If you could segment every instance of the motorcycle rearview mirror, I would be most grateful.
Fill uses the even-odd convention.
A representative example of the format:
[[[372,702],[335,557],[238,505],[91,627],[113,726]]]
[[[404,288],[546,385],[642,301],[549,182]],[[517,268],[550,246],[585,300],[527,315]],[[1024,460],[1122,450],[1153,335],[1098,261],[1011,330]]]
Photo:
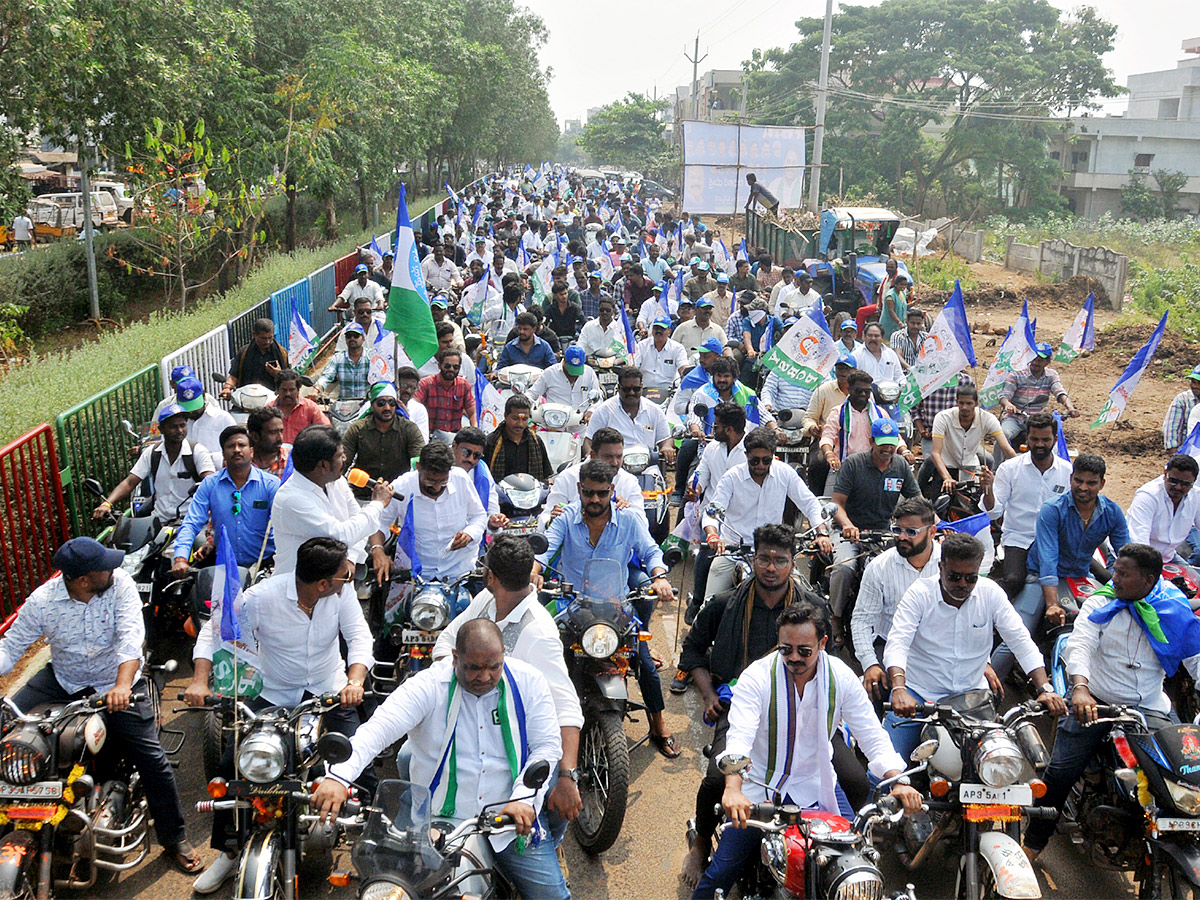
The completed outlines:
[[[522,781],[524,786],[532,790],[538,790],[548,780],[550,773],[550,763],[545,760],[538,760],[526,768]]]
[[[794,416],[793,410],[789,409],[782,409],[776,415],[777,421],[782,424],[786,424],[790,422]]]
[[[665,565],[669,568],[673,568],[681,563],[683,559],[683,551],[678,545],[673,545],[663,552],[663,560]]]
[[[826,521],[833,521],[836,515],[838,509],[837,505],[831,501],[827,501],[823,503],[821,507],[823,516]]]
[[[89,477],[82,480],[82,485],[84,490],[102,499],[106,499],[106,495],[101,485],[97,479]]]
[[[694,411],[697,417],[703,418],[707,415],[709,408],[705,403],[698,403],[694,405]]]
[[[300,380],[300,384],[305,387],[309,387],[310,388],[315,387],[315,382],[310,376],[306,375],[301,375]]]
[[[594,388],[589,391],[587,396],[589,403],[594,404],[603,401],[604,397],[603,392]]]
[[[349,759],[352,754],[352,748],[350,740],[342,734],[334,732],[326,732],[317,742],[317,751],[324,760],[331,764],[338,764]]]
[[[218,371],[211,373],[212,379],[216,382],[222,384],[227,380],[226,374]]]
[[[751,761],[749,757],[733,755],[724,755],[718,761],[718,769],[723,775],[744,774],[751,768]]]
[[[528,534],[526,539],[535,555],[545,553],[548,549],[549,544],[547,538],[542,534],[538,533]]]
[[[140,440],[138,435],[131,422],[127,419],[120,419],[122,428],[127,434],[136,440]]]
[[[940,744],[938,738],[932,738],[923,741],[913,750],[910,756],[910,760],[918,763],[926,761],[938,750]]]

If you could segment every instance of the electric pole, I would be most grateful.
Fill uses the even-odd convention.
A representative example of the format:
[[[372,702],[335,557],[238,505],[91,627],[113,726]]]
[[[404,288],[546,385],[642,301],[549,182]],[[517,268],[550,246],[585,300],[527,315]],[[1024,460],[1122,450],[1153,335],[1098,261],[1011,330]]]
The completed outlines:
[[[698,52],[698,31],[695,40],[693,55],[689,56],[685,53],[685,58],[693,64],[692,94],[693,106],[693,119],[699,120],[698,71],[698,65],[707,58],[708,52],[701,58]]]
[[[823,150],[824,128],[828,89],[829,63],[831,39],[833,0],[826,0],[826,4],[816,109],[812,170],[810,182],[809,205],[813,212],[819,212],[819,200],[821,169],[823,162]]]

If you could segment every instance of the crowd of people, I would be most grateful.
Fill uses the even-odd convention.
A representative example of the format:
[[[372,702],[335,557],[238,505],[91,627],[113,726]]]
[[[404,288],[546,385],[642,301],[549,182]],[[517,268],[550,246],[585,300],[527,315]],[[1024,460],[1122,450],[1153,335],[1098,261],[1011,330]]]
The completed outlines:
[[[928,335],[906,279],[892,264],[866,319],[829,315],[840,353],[827,381],[812,390],[792,384],[761,362],[775,340],[811,309],[826,307],[807,268],[777,268],[766,253],[734,257],[716,230],[698,216],[672,213],[633,184],[586,185],[566,170],[500,177],[461,199],[418,244],[439,350],[419,367],[400,363],[386,380],[373,376],[369,348],[384,333],[391,254],[362,262],[333,305],[350,317],[314,386],[290,368],[269,319],[239,349],[218,397],[185,365],[171,372],[171,391],[154,415],[159,434],[94,512],[107,516],[145,481],[160,521],[181,521],[171,549],[171,572],[180,575],[213,559],[223,534],[240,566],[272,564],[271,575],[239,595],[236,615],[258,642],[264,684],[257,706],[293,706],[304,698],[337,690],[343,706],[325,715],[325,726],[351,737],[353,756],[328,771],[313,802],[324,815],[337,813],[353,785],[373,786],[372,761],[387,746],[408,735],[412,774],[461,819],[498,800],[522,836],[541,823],[553,839],[494,843],[498,863],[523,895],[562,898],[570,894],[557,851],[567,823],[579,813],[579,730],[584,720],[563,661],[557,626],[537,599],[551,574],[579,585],[590,559],[615,559],[630,569],[630,587],[649,586],[636,614],[648,627],[657,606],[677,599],[661,549],[651,537],[640,484],[622,466],[625,447],[647,445],[673,470],[673,502],[698,545],[688,627],[670,691],[695,690],[714,730],[708,770],[696,794],[697,835],[683,867],[697,898],[729,890],[745,862],[758,855],[756,831],[734,828],[712,849],[719,803],[734,826],[743,826],[752,803],[778,798],[831,813],[859,808],[872,779],[900,776],[920,728],[909,722],[920,703],[1019,680],[1052,713],[1064,716],[1045,778],[1044,804],[1059,807],[1098,744],[1086,727],[1098,703],[1128,704],[1160,719],[1174,716],[1162,683],[1172,673],[1137,609],[1186,603],[1188,598],[1161,576],[1163,563],[1191,561],[1200,546],[1197,461],[1186,453],[1171,454],[1125,510],[1104,494],[1106,461],[1096,454],[1057,455],[1056,402],[1068,418],[1078,414],[1042,343],[1027,369],[1009,374],[995,412],[980,409],[977,385],[966,371],[913,409],[911,445],[873,399],[872,383],[901,379]],[[20,708],[99,691],[106,695],[112,736],[125,747],[147,787],[159,841],[183,870],[197,874],[195,891],[218,891],[237,866],[232,816],[215,815],[208,868],[186,835],[175,777],[148,718],[131,698],[143,678],[144,628],[136,586],[120,566],[123,555],[89,538],[68,540],[54,557],[59,571],[21,606],[16,622],[0,642],[0,675],[43,637],[53,661],[13,697]],[[482,565],[486,589],[443,631],[428,669],[407,679],[364,724],[357,714],[371,662],[373,632],[354,589],[355,572],[366,566],[379,584],[420,569],[450,582]],[[1065,619],[1058,592],[1065,580],[1092,574],[1111,582],[1113,606],[1085,605],[1072,637],[1066,697],[1055,692],[1033,635]],[[507,532],[495,485],[512,473],[527,473],[552,488],[542,519],[548,549],[535,554],[527,540]],[[531,417],[543,401],[585,410],[584,459],[555,472]],[[530,799],[517,799],[522,772],[508,763],[501,696],[516,696],[528,731],[528,763],[552,762],[551,780]],[[636,671],[654,746],[669,759],[684,751],[667,725],[659,659],[640,641]],[[542,370],[528,392],[512,392],[491,429],[482,428],[475,372],[490,377],[511,364]],[[945,534],[932,500],[972,481],[993,527]],[[1200,366],[1165,414],[1165,451],[1177,451],[1200,418]],[[186,702],[202,705],[209,690],[220,603],[197,639]],[[814,549],[831,566],[827,597],[796,576],[797,535],[805,523]],[[782,432],[775,416],[786,409],[812,450],[804,477],[777,457]],[[361,417],[342,433],[332,427],[318,396],[335,386],[341,396],[364,399]],[[220,399],[244,384],[270,387],[272,402],[236,423]],[[772,792],[720,772],[726,755],[750,757],[757,772],[773,772]],[[799,752],[779,748],[774,692],[784,684],[799,723],[786,733]],[[612,397],[596,401],[598,355],[620,359]],[[1035,857],[1051,838],[1053,821],[1031,826],[1024,844]],[[863,564],[863,534],[890,533],[892,546]],[[908,812],[918,812],[922,796],[903,778],[891,790]],[[749,546],[752,572],[738,582],[729,549]],[[388,555],[386,535],[407,528],[415,538]],[[445,795],[447,748],[455,748],[452,780],[462,798]],[[1194,676],[1199,655],[1176,655]],[[873,704],[889,699],[892,709],[881,722]],[[674,393],[653,403],[646,388]]]

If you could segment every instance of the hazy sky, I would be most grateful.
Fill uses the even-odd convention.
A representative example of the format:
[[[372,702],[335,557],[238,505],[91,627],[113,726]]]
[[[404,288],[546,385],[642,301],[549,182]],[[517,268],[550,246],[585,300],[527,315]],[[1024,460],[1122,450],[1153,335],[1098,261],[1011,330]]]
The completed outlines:
[[[727,0],[725,6],[688,0],[615,0],[587,5],[571,0],[523,0],[526,6],[543,17],[550,34],[542,55],[543,65],[554,69],[549,98],[561,125],[564,119],[584,118],[586,109],[611,102],[631,91],[665,94],[691,81],[692,68],[683,53],[692,54],[696,31],[700,30],[700,55],[709,54],[698,69],[737,69],[755,47],[788,46],[795,40],[797,18],[824,16],[824,0]],[[1102,16],[1119,26],[1114,50],[1106,60],[1121,85],[1129,74],[1172,68],[1184,56],[1179,45],[1184,38],[1200,37],[1200,20],[1193,0],[1092,0]],[[1126,100],[1119,99],[1106,103],[1105,112],[1123,112]],[[1050,0],[1061,9],[1068,10],[1083,5],[1073,0]],[[879,0],[859,0],[869,6]]]

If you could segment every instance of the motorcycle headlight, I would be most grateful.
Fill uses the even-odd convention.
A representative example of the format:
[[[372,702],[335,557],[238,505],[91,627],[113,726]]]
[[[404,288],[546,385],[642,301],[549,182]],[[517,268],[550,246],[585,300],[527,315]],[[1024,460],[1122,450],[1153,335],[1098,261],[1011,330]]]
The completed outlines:
[[[541,488],[528,491],[519,491],[511,490],[507,491],[507,495],[509,502],[515,509],[523,511],[529,511],[535,509],[541,501]]]
[[[900,387],[899,383],[892,381],[883,381],[876,384],[879,401],[888,404],[894,403],[899,399],[900,393]]]
[[[587,628],[584,632],[580,643],[586,653],[593,658],[602,659],[612,656],[616,651],[619,645],[619,638],[615,629],[610,625],[603,623],[596,623]]]
[[[648,467],[650,460],[650,455],[648,451],[635,451],[631,452],[626,452],[623,457],[622,468],[634,475],[639,475]]]
[[[552,430],[560,430],[565,427],[570,417],[569,411],[559,409],[545,409],[542,414],[543,422],[546,428]]]
[[[445,598],[438,590],[426,590],[417,596],[412,603],[410,617],[414,626],[421,631],[436,631],[445,627],[449,620],[449,608]]]
[[[242,742],[238,752],[237,767],[242,776],[253,783],[264,784],[277,780],[283,772],[286,753],[283,739],[280,735],[270,731],[258,731],[250,734]]]
[[[785,840],[782,834],[776,833],[765,833],[762,838],[760,847],[762,863],[780,885],[786,884],[787,876],[787,853]]]
[[[1023,776],[1028,764],[1015,741],[1004,732],[994,732],[982,738],[975,752],[975,767],[982,781],[990,787],[996,788],[1010,786]]]
[[[1200,815],[1200,791],[1169,779],[1164,779],[1173,803],[1183,814],[1190,816]]]
[[[382,875],[364,885],[359,900],[411,900],[414,896],[409,887]]]
[[[148,544],[136,550],[126,554],[120,565],[121,570],[132,577],[138,572],[149,553],[151,548],[151,544]]]
[[[831,896],[836,900],[880,900],[883,895],[883,885],[881,875],[872,869],[858,869],[849,873],[838,883]]]
[[[34,783],[43,776],[49,760],[50,748],[45,737],[33,727],[23,725],[13,730],[0,744],[0,776],[6,782],[13,785],[25,785]]]

